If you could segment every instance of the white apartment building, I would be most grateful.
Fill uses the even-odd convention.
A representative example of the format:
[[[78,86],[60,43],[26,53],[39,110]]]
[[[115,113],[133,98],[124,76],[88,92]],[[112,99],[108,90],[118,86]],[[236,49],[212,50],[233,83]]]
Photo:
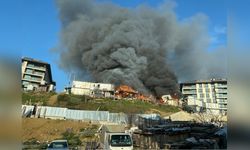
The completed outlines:
[[[73,81],[71,86],[69,90],[69,93],[76,95],[85,95],[93,97],[112,97],[114,95],[114,91],[115,89],[113,84],[105,83],[97,83],[89,82],[77,81]]]
[[[226,114],[227,112],[227,80],[225,79],[212,79],[210,80],[197,80],[197,81],[181,83],[180,85],[181,91],[187,101],[187,104],[192,107],[196,109],[194,110],[200,112],[204,112],[216,114]]]

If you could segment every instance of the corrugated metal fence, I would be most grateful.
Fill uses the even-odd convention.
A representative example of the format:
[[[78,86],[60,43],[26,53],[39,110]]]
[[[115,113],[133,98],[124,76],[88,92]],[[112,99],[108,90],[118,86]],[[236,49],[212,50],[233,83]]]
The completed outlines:
[[[66,119],[79,120],[83,120],[100,121],[106,121],[108,120],[109,112],[107,111],[95,111],[79,110],[74,110],[68,109],[66,115]]]
[[[36,110],[35,108],[34,110],[34,106],[28,105],[22,105],[22,116],[29,116],[35,109],[35,116],[38,117],[44,118],[59,119],[79,120],[90,121],[105,121],[114,123],[127,124],[127,115],[122,113],[110,113],[107,111],[99,111],[79,110],[75,110],[64,108],[57,107],[41,106],[37,106]]]
[[[60,119],[76,120],[91,121],[105,121],[113,123],[126,124],[137,124],[139,116],[145,118],[157,119],[159,116],[158,114],[137,114],[129,115],[122,113],[110,113],[107,111],[100,111],[80,110],[75,110],[66,108],[56,107],[43,106],[39,106],[35,109],[34,110],[34,106],[28,105],[22,105],[22,116],[28,116],[32,114],[32,113],[37,117],[41,118]]]

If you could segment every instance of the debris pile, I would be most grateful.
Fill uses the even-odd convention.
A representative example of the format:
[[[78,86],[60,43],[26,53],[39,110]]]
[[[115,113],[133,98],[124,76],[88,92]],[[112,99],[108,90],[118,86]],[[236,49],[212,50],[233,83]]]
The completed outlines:
[[[115,93],[115,97],[118,99],[136,99],[144,101],[150,101],[154,99],[152,95],[148,96],[142,94],[135,90],[131,87],[127,85],[121,85],[117,87]]]
[[[126,85],[122,85],[116,88],[115,96],[119,99],[124,98],[131,98],[131,99],[135,98],[138,93],[138,92],[133,89],[132,87]]]
[[[152,119],[140,118],[138,122],[138,129],[134,130],[133,133],[134,147],[137,147],[141,149],[194,149],[192,148],[199,149],[211,149],[226,148],[226,134],[222,134],[217,134],[223,129],[219,127],[212,124],[197,123],[193,122],[183,121],[171,121],[171,119],[158,119],[160,118],[154,120]],[[226,130],[222,130],[226,132]]]

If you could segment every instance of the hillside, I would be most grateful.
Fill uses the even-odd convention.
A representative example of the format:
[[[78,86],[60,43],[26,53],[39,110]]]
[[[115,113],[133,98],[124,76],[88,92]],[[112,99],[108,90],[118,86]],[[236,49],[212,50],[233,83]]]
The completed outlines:
[[[23,92],[22,95],[22,104],[30,104],[39,103],[41,105],[47,105],[47,104],[49,100],[52,96],[56,95],[56,93],[54,92],[49,92],[51,93],[45,92]]]
[[[23,101],[22,99],[23,104],[27,103],[27,102],[31,101],[31,103],[40,103],[40,105],[51,106],[62,107],[66,107],[71,109],[88,110],[94,110],[107,111],[119,113],[119,112],[128,113],[157,113],[163,115],[161,116],[165,116],[179,111],[180,109],[177,107],[167,105],[159,104],[155,104],[138,100],[124,100],[102,99],[94,99],[87,96],[69,95],[65,94],[47,93],[35,93],[31,92],[33,93],[23,93]]]
[[[95,137],[96,130],[101,126],[96,124],[91,124],[87,122],[83,122],[64,120],[55,120],[45,119],[39,118],[41,119],[31,118],[23,118],[22,121],[22,141],[24,144],[25,149],[41,149],[46,148],[46,143],[56,139],[67,139],[70,146],[83,145],[86,141],[95,140],[96,136]]]

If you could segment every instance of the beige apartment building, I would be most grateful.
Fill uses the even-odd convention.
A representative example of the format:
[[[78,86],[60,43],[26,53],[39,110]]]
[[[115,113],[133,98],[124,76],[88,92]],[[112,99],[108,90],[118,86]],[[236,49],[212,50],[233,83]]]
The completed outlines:
[[[44,92],[54,91],[56,83],[53,81],[52,76],[50,64],[37,60],[30,58],[25,57],[23,58],[22,59],[22,87],[24,91],[46,91]]]
[[[225,79],[212,79],[210,80],[197,80],[197,81],[181,83],[180,85],[181,91],[187,101],[187,104],[195,109],[195,111],[201,112],[205,112],[215,114],[226,114],[227,112],[227,80]]]

